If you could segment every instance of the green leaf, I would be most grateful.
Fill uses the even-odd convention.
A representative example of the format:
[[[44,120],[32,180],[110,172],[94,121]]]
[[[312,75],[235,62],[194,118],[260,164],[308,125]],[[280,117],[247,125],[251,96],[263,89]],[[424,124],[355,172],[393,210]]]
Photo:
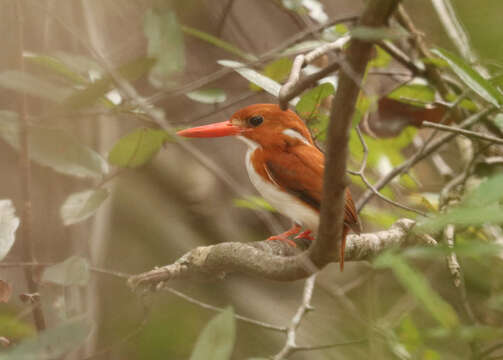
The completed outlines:
[[[82,178],[100,178],[107,173],[109,168],[107,162],[97,153],[93,150],[81,144],[73,137],[58,129],[30,126],[29,133],[30,159],[42,165],[50,167],[56,171],[64,174]],[[19,123],[17,114],[9,111],[0,111],[0,138],[19,151]]]
[[[368,41],[383,40],[397,40],[402,39],[409,36],[407,32],[401,28],[391,29],[387,27],[371,27],[359,26],[350,30],[350,34],[352,38]]]
[[[114,82],[113,78],[111,76],[107,75],[84,88],[75,91],[65,99],[63,105],[68,108],[77,109],[87,107],[92,105],[102,98],[113,88]],[[118,67],[115,71],[126,80],[133,82],[151,69],[155,62],[155,59],[141,57]]]
[[[0,261],[3,260],[10,250],[15,240],[15,232],[19,226],[20,222],[19,218],[15,214],[15,209],[12,201],[8,199],[3,199],[5,200],[0,200]]]
[[[284,57],[273,61],[267,64],[264,68],[262,72],[265,76],[269,78],[278,82],[281,82],[287,78],[290,73],[293,62],[290,58]],[[261,88],[251,82],[250,86],[251,90],[256,91],[261,90]]]
[[[109,194],[108,190],[105,188],[99,188],[71,194],[64,202],[60,210],[60,214],[63,221],[64,225],[71,225],[85,220],[93,215],[107,198]]]
[[[304,93],[299,101],[296,106],[296,111],[303,119],[307,120],[317,116],[321,102],[327,97],[333,94],[335,90],[332,84],[328,83],[323,83],[308,91]]]
[[[379,46],[375,46],[376,52],[376,56],[372,58],[369,64],[368,68],[373,67],[382,68],[387,67],[390,63],[392,59],[392,56],[387,52]]]
[[[434,49],[432,52],[448,63],[451,68],[462,81],[473,91],[490,103],[496,106],[500,106],[503,102],[503,95],[489,81],[483,77],[461,58],[454,54],[443,49]]]
[[[249,54],[235,46],[212,35],[200,30],[187,26],[182,26],[181,28],[183,32],[189,35],[209,43],[228,52],[232,54],[240,57],[247,61],[256,61],[257,59],[254,55]]]
[[[62,286],[70,286],[72,285],[83,286],[87,285],[90,276],[89,271],[89,264],[86,258],[76,256],[72,256],[64,261],[46,268],[43,273],[41,280],[43,282],[53,283]]]
[[[38,336],[26,339],[8,351],[0,353],[0,360],[46,360],[59,358],[69,351],[75,349],[85,341],[89,334],[91,329],[90,325],[82,318],[77,318],[65,322],[41,332]]]
[[[385,252],[374,260],[374,265],[379,268],[391,268],[397,279],[401,284],[405,288],[413,295],[424,308],[428,312],[432,315],[439,324],[448,329],[453,329],[459,325],[459,320],[454,309],[433,290],[424,276],[409,266],[401,256],[389,252]]]
[[[207,104],[215,104],[220,103],[225,101],[227,97],[225,92],[221,89],[206,89],[200,90],[190,92],[185,95],[195,101]]]
[[[254,210],[264,210],[272,212],[276,211],[264,198],[257,196],[247,196],[243,198],[241,198],[233,199],[233,204],[237,207],[246,208]]]
[[[152,159],[157,153],[170,136],[166,131],[148,128],[139,128],[120,139],[114,146],[110,152],[108,158],[110,163],[122,167],[134,168],[143,165]]]
[[[32,336],[36,334],[36,330],[32,324],[30,323],[29,319],[23,319],[19,318],[18,314],[2,313],[4,314],[0,314],[0,334],[12,340],[18,340],[28,336]]]
[[[427,84],[415,83],[408,83],[397,88],[387,95],[388,98],[392,99],[413,105],[418,106],[424,107],[424,105],[429,104],[435,101],[435,89]]]
[[[31,74],[15,70],[9,70],[0,73],[0,87],[1,87],[23,93],[46,100],[49,100],[58,103],[62,102],[71,92],[70,89],[61,87],[50,82],[39,78]]]
[[[498,203],[503,197],[503,175],[498,175],[483,182],[474,190],[465,197],[457,207],[450,208],[445,214],[437,215],[434,217],[424,219],[415,227],[415,231],[431,233],[440,230],[448,224],[458,225],[463,226],[488,224],[493,223],[503,223],[503,207]]]
[[[213,318],[207,325],[200,334],[193,351],[190,360],[227,360],[231,358],[235,340],[235,325],[234,312],[231,306]]]
[[[149,57],[157,60],[155,67],[153,68],[153,72],[160,75],[167,76],[175,72],[181,71],[185,66],[185,56],[182,30],[177,20],[175,13],[171,11],[166,11],[159,9],[148,9],[145,14],[144,21],[144,33],[148,40],[148,47],[147,52]]]
[[[72,83],[82,85],[88,82],[85,77],[79,74],[58,58],[52,56],[41,54],[30,53],[25,55],[26,61],[35,64],[39,66],[45,70],[48,70],[68,80]]]

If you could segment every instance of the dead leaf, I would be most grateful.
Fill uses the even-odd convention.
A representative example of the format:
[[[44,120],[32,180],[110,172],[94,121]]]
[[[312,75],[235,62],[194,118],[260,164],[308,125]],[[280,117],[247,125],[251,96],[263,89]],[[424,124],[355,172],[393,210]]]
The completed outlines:
[[[11,296],[12,292],[12,285],[9,283],[3,280],[0,280],[0,303],[7,303],[9,300]]]

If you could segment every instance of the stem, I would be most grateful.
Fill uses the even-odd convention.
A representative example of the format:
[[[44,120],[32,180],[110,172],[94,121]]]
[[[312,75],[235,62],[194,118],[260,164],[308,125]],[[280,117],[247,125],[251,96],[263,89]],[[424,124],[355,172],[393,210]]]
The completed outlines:
[[[19,135],[20,151],[19,168],[21,180],[21,196],[22,200],[21,223],[20,229],[23,260],[29,262],[35,262],[34,247],[32,236],[32,213],[31,190],[31,165],[29,155],[29,140],[27,110],[27,98],[24,92],[18,97],[18,109],[20,121],[20,130]],[[25,67],[23,54],[24,48],[24,20],[21,0],[16,2],[18,32],[18,62],[20,71],[25,72]],[[44,315],[39,303],[32,310],[35,326],[39,332],[45,329],[46,325]],[[29,293],[38,293],[38,285],[34,280],[34,272],[32,267],[25,267],[24,272]]]

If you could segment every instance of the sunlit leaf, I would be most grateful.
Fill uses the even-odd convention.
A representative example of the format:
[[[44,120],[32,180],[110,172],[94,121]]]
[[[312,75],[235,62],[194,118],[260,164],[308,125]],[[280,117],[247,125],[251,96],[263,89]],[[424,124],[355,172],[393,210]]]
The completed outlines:
[[[369,68],[372,67],[382,68],[387,67],[390,63],[392,59],[392,56],[387,52],[379,46],[375,46],[376,52],[376,56],[373,57],[369,63]]]
[[[110,163],[122,167],[127,167],[134,168],[145,164],[153,158],[161,148],[164,143],[168,140],[170,136],[166,131],[148,128],[140,128],[130,133],[119,140],[114,146],[110,152],[108,158]]]
[[[30,126],[29,131],[30,159],[42,165],[50,167],[56,171],[64,174],[84,178],[99,178],[108,172],[108,164],[100,155],[93,150],[79,143],[77,139],[60,130],[56,129],[42,127]],[[19,151],[19,123],[17,114],[9,111],[0,111],[0,138]]]
[[[264,198],[257,196],[247,196],[243,198],[234,199],[233,202],[234,206],[238,207],[251,209],[256,210],[264,210],[272,212],[276,211],[275,210]]]
[[[235,340],[235,322],[233,309],[230,307],[214,317],[203,330],[199,336],[194,349],[190,358],[190,360],[227,360],[231,358]]]
[[[368,41],[385,40],[396,40],[404,38],[410,36],[407,32],[401,28],[391,29],[387,27],[379,27],[381,28],[372,27],[358,26],[350,30],[350,34],[352,38],[356,38],[362,40]]]
[[[503,96],[500,91],[491,84],[490,81],[483,77],[461,58],[454,54],[444,49],[434,49],[432,52],[448,63],[451,68],[456,74],[468,87],[490,103],[497,106],[503,105]]]
[[[65,99],[63,105],[73,109],[78,109],[90,106],[97,102],[98,100],[103,99],[104,95],[112,89],[114,84],[114,80],[112,76],[108,75],[100,79],[81,89],[75,91]],[[118,67],[115,71],[126,80],[133,82],[149,71],[155,62],[155,59],[141,57]]]
[[[79,318],[70,320],[48,329],[42,332],[38,335],[34,337],[25,339],[8,351],[0,353],[0,360],[46,360],[59,358],[66,353],[76,348],[84,342],[89,334],[91,329],[90,325],[83,318]]]
[[[15,211],[14,206],[11,200],[5,199],[0,201],[0,261],[3,260],[10,250],[15,240],[15,233],[20,223],[19,218],[15,215]]]
[[[290,58],[286,57],[277,59],[271,62],[265,66],[262,72],[265,76],[277,82],[281,82],[287,78],[290,72],[293,62]],[[260,87],[252,83],[251,82],[250,87],[253,91],[257,91],[261,89]]]
[[[387,95],[388,98],[403,102],[417,106],[424,106],[431,103],[435,101],[435,89],[427,84],[413,83],[408,83],[397,88]]]
[[[60,210],[60,214],[63,221],[64,225],[71,225],[85,220],[93,215],[107,198],[109,194],[108,190],[105,188],[99,188],[97,189],[89,190],[72,194],[64,202]]]
[[[374,265],[379,268],[391,268],[396,277],[403,287],[407,289],[410,294],[414,296],[427,312],[431,314],[439,324],[448,329],[453,329],[459,325],[459,320],[456,313],[452,307],[445,301],[433,290],[425,277],[407,264],[401,256],[389,252],[385,252],[374,261]]]
[[[168,76],[174,72],[181,71],[185,65],[185,54],[182,30],[174,12],[157,9],[147,9],[144,18],[144,33],[148,40],[148,47],[147,52],[149,57],[157,60],[155,67],[153,68],[153,72],[164,76]]]
[[[83,286],[87,285],[90,276],[89,271],[89,263],[85,258],[77,256],[72,256],[62,262],[48,267],[44,270],[41,281],[52,283],[63,286],[68,286],[72,285]]]
[[[235,46],[212,35],[200,30],[187,26],[182,26],[181,28],[183,32],[187,34],[209,43],[226,51],[232,54],[240,57],[248,61],[254,61],[258,59],[254,56],[249,54]]]
[[[20,92],[46,100],[49,100],[60,104],[72,91],[68,88],[64,88],[62,87],[28,73],[15,70],[9,70],[0,73],[0,87]]]
[[[280,85],[279,83],[256,71],[252,69],[248,68],[242,63],[230,60],[219,60],[218,63],[223,66],[228,67],[233,69],[243,77],[249,81],[255,84],[263,89],[270,94],[276,97],[279,95]]]
[[[221,89],[206,89],[202,90],[198,90],[187,93],[186,96],[195,101],[207,104],[213,104],[220,103],[225,101],[227,97],[225,92]]]
[[[296,112],[304,119],[309,119],[316,116],[319,110],[319,107],[322,101],[327,97],[333,94],[335,90],[332,84],[328,83],[323,83],[308,91],[304,93],[299,101],[296,106]]]

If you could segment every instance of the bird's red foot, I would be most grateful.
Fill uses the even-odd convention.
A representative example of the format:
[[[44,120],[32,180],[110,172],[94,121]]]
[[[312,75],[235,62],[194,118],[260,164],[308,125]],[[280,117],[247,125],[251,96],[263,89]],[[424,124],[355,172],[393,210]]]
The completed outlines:
[[[306,239],[312,241],[313,241],[316,239],[312,236],[311,235],[312,231],[308,229],[302,232],[296,236],[295,235],[295,239]]]
[[[271,236],[266,240],[277,240],[282,241],[294,247],[297,247],[296,243],[292,240],[288,238],[289,236],[297,234],[301,229],[300,225],[294,224],[290,229],[280,234]]]

